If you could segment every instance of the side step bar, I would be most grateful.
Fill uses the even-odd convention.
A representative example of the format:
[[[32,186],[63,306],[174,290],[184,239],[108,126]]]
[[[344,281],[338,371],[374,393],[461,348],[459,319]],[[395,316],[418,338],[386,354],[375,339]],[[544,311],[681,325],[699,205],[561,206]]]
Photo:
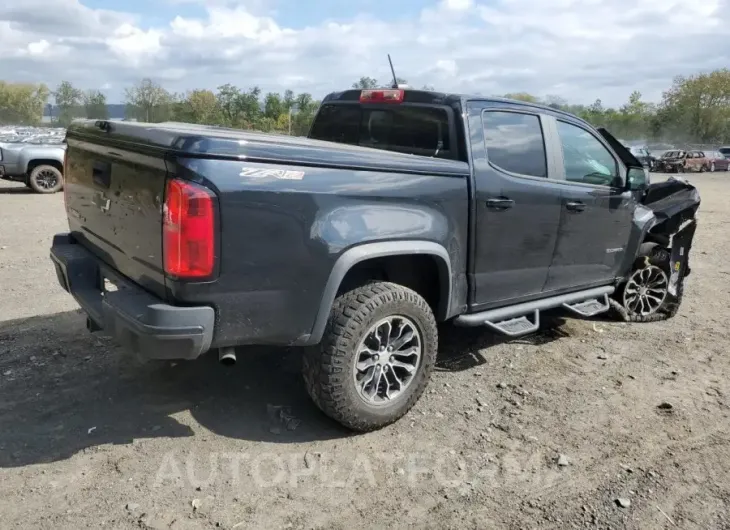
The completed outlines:
[[[577,292],[570,293],[523,303],[460,316],[455,319],[455,325],[468,327],[485,326],[509,336],[515,337],[535,332],[539,329],[540,323],[539,315],[540,311],[563,306],[581,316],[587,317],[596,315],[609,310],[608,296],[614,292],[614,286],[605,286]],[[532,320],[528,319],[528,315],[532,316]]]
[[[606,294],[599,298],[594,298],[575,303],[562,303],[563,307],[572,311],[580,316],[588,318],[607,311],[610,309],[610,305],[608,295]]]

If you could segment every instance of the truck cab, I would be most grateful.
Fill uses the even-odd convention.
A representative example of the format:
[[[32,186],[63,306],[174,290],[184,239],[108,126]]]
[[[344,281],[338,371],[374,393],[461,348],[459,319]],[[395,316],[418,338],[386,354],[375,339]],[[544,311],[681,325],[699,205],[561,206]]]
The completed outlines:
[[[469,164],[468,289],[464,310],[477,312],[509,303],[517,303],[571,291],[610,285],[620,278],[637,251],[641,239],[632,220],[646,176],[642,164],[625,149],[620,157],[606,139],[608,134],[567,113],[540,105],[495,98],[475,98],[418,91],[388,90],[366,92],[351,90],[326,96],[310,130],[310,138],[462,161]]]

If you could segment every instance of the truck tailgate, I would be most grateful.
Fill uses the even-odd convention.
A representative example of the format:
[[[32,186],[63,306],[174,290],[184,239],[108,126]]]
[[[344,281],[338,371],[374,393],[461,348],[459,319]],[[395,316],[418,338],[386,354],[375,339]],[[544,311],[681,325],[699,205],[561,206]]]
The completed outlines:
[[[66,164],[65,189],[66,207],[71,234],[75,239],[112,268],[152,293],[165,299],[165,280],[163,272],[162,239],[162,210],[167,170],[162,150],[137,149],[135,145],[122,142],[106,143],[90,142],[82,137],[69,136]]]

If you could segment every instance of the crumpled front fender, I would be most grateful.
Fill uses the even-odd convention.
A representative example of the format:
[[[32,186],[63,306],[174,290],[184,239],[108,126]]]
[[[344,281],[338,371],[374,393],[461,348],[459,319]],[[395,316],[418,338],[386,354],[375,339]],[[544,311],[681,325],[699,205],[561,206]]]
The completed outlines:
[[[633,225],[629,248],[635,249],[634,253],[628,253],[623,264],[623,269],[627,274],[640,251],[643,243],[653,243],[658,244],[672,252],[672,275],[674,279],[674,289],[679,278],[678,274],[682,270],[685,277],[689,272],[688,257],[697,224],[696,214],[701,201],[698,190],[683,178],[672,177],[665,181],[651,184],[644,193],[634,212]],[[674,267],[680,267],[675,274]]]

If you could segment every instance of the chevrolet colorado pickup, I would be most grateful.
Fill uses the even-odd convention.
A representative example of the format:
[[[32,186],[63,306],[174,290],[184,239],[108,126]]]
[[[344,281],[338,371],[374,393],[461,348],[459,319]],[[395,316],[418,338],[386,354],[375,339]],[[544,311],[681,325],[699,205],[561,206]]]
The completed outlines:
[[[74,122],[67,132],[65,203],[70,231],[54,237],[50,254],[59,281],[87,313],[88,330],[104,332],[144,359],[193,359],[213,349],[221,360],[235,360],[237,345],[302,346],[304,379],[311,398],[328,415],[354,431],[374,430],[397,420],[411,408],[425,389],[438,351],[437,322],[486,327],[512,337],[538,330],[541,311],[561,307],[585,318],[611,310],[629,322],[671,318],[679,307],[700,198],[694,187],[679,179],[648,185],[642,164],[610,134],[560,110],[523,102],[412,90],[380,90],[335,92],[324,99],[307,139],[177,123]]]
[[[15,142],[0,142],[0,179],[21,182],[37,193],[49,194],[60,191],[63,186],[63,162],[66,146],[62,144],[51,144],[43,145]]]

